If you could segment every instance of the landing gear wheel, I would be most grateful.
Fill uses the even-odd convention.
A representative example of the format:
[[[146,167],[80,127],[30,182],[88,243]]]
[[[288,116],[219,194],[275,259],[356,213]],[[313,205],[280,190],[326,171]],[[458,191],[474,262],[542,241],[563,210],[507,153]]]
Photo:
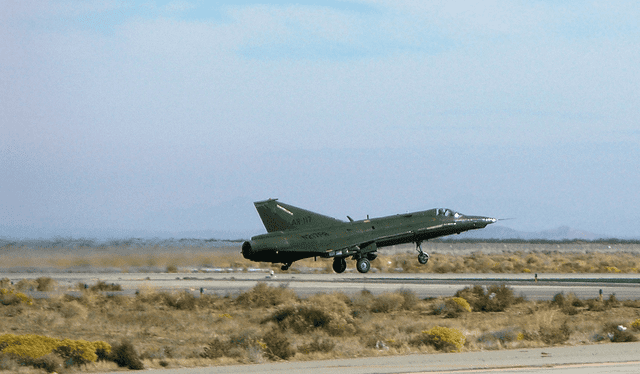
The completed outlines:
[[[421,241],[417,241],[416,244],[416,249],[419,253],[418,258],[418,262],[423,265],[427,264],[428,261],[430,256],[429,255],[429,254],[423,251],[421,245],[422,242]]]
[[[371,264],[370,266],[370,261],[366,258],[361,258],[357,260],[357,270],[361,273],[366,273],[370,270]]]
[[[347,266],[346,260],[343,258],[334,258],[333,265],[333,270],[337,273],[342,273],[346,270]]]
[[[282,271],[287,271],[291,265],[291,263],[286,263],[282,265],[281,268]]]
[[[423,265],[427,264],[428,260],[429,260],[429,256],[427,253],[423,252],[421,252],[418,256],[418,262]]]

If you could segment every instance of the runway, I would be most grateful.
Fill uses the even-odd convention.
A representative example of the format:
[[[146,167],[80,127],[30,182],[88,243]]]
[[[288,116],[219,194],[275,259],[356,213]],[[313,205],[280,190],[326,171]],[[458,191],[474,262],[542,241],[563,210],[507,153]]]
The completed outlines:
[[[160,291],[179,291],[184,290],[196,293],[224,295],[235,295],[253,288],[259,281],[274,286],[288,287],[302,297],[321,292],[328,293],[338,291],[351,295],[366,290],[376,294],[404,289],[413,291],[419,298],[446,297],[454,295],[456,291],[468,286],[479,285],[505,284],[512,288],[515,294],[530,300],[550,300],[558,292],[571,293],[582,299],[596,298],[601,294],[606,298],[613,294],[620,300],[637,299],[640,294],[640,274],[537,274],[537,282],[534,274],[333,274],[279,274],[255,273],[107,273],[0,273],[0,278],[8,278],[15,283],[22,279],[35,279],[39,277],[50,277],[56,280],[62,290],[77,290],[77,284],[93,285],[99,281],[121,285],[123,289],[122,294],[132,294],[141,289],[154,289]],[[43,297],[47,295],[32,291],[28,294],[34,297]]]
[[[437,373],[515,373],[534,374],[547,373],[562,374],[639,373],[640,369],[637,353],[640,349],[640,343],[619,343],[579,346],[523,349],[476,352],[426,354],[317,361],[224,366],[214,367],[172,369],[157,371],[164,374],[199,374],[278,373],[303,372],[307,374],[360,374],[383,373],[412,373],[416,374]]]

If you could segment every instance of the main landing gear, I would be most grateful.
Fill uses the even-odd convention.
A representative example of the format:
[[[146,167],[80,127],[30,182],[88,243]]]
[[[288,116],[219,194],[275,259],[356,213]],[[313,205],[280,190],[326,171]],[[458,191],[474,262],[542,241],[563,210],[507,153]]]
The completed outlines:
[[[423,265],[427,264],[428,261],[430,256],[429,255],[429,254],[423,251],[421,245],[421,243],[423,242],[420,241],[416,242],[416,250],[419,252],[418,257],[418,262]]]
[[[287,271],[292,264],[293,263],[285,263],[281,266],[281,270],[283,271]]]
[[[337,273],[342,273],[346,270],[347,266],[347,264],[345,258],[341,258],[335,257],[333,263],[333,270]]]
[[[357,270],[361,273],[367,273],[370,269],[371,265],[369,260],[367,257],[363,257],[359,259],[358,258],[356,265]]]

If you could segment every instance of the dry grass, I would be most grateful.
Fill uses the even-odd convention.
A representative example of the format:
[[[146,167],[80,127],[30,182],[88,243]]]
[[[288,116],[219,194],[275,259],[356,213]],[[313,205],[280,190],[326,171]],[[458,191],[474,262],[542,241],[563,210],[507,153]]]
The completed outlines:
[[[184,367],[264,362],[270,360],[307,360],[419,353],[451,349],[424,333],[437,326],[461,333],[465,338],[464,351],[545,346],[559,344],[590,344],[634,337],[640,333],[631,326],[640,316],[640,304],[636,302],[619,303],[594,301],[601,308],[591,308],[588,302],[579,303],[569,294],[550,302],[535,302],[519,300],[499,293],[495,297],[503,298],[498,311],[482,312],[480,308],[451,315],[440,314],[437,309],[454,299],[420,300],[407,289],[375,296],[365,291],[352,297],[341,293],[317,294],[301,300],[288,288],[260,285],[235,297],[205,296],[195,297],[190,294],[160,292],[148,289],[135,296],[106,296],[99,292],[87,290],[80,297],[60,296],[37,300],[32,304],[0,305],[0,333],[44,335],[59,338],[99,340],[115,345],[126,339],[134,346],[146,368]],[[118,370],[114,362],[96,362],[85,366],[88,371],[105,371]],[[460,291],[459,296],[476,306],[480,292]],[[11,372],[19,369],[5,359],[0,371]],[[626,333],[610,338],[619,324],[627,327]],[[574,305],[576,314],[567,314],[565,305]],[[42,372],[31,368],[29,373]]]

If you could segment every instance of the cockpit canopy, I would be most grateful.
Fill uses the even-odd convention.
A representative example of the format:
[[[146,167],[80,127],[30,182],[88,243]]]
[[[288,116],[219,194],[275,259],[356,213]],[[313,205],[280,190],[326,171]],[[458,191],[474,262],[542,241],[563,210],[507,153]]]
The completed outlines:
[[[459,213],[451,210],[449,209],[442,208],[438,208],[436,211],[436,215],[438,216],[442,216],[458,218],[462,217],[462,214]]]

